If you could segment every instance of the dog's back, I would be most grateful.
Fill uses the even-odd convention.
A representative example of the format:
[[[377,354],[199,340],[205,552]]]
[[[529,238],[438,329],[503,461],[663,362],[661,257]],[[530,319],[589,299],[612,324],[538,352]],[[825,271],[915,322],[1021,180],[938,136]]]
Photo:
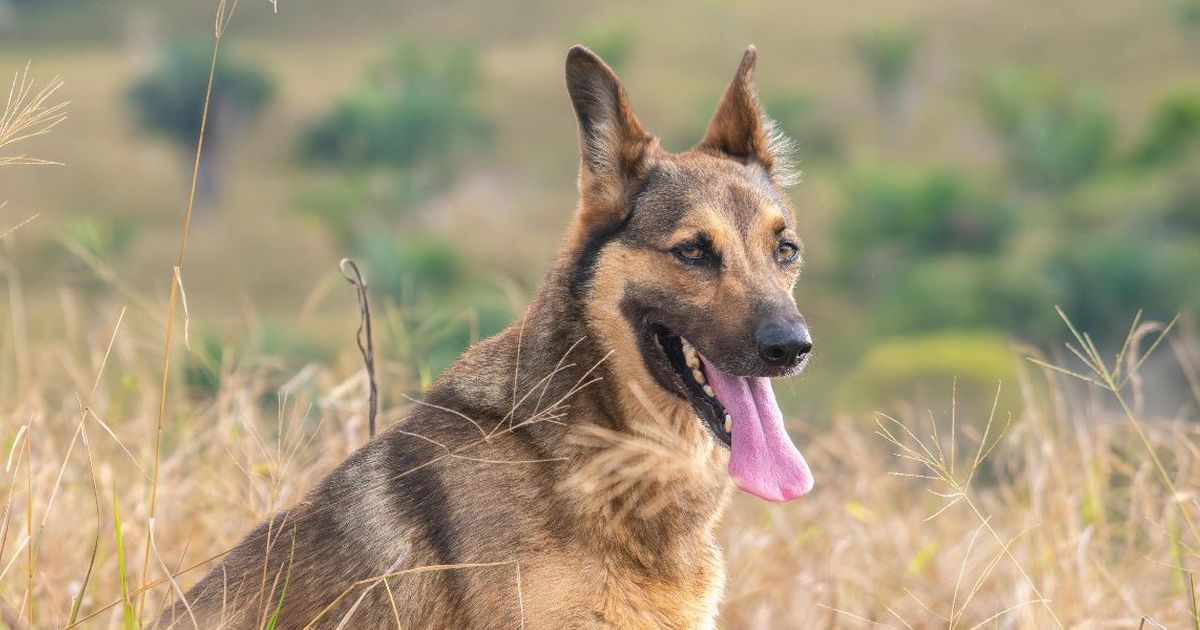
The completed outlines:
[[[304,500],[255,530],[186,594],[187,607],[178,602],[163,615],[159,627],[192,627],[192,615],[200,627],[259,628],[278,613],[277,628],[392,627],[469,628],[550,628],[595,627],[609,597],[631,606],[647,627],[693,627],[668,618],[704,600],[704,614],[712,616],[710,591],[721,582],[718,552],[706,529],[709,518],[672,513],[686,530],[705,534],[670,543],[657,525],[639,532],[651,559],[639,561],[620,549],[625,541],[611,540],[612,529],[586,512],[602,509],[594,496],[577,496],[569,480],[582,458],[578,447],[564,439],[565,427],[557,419],[569,403],[573,414],[588,416],[597,413],[592,400],[575,392],[594,354],[576,347],[578,365],[559,369],[558,377],[539,384],[538,357],[528,354],[520,361],[530,376],[519,376],[518,405],[512,405],[512,373],[497,366],[511,365],[520,332],[516,327],[476,347],[445,376],[407,420],[386,430],[342,463]],[[637,593],[610,593],[606,577],[648,573],[661,583],[636,585]],[[719,506],[723,488],[712,487],[698,504],[704,516]],[[680,559],[672,556],[682,540],[689,547]],[[667,607],[668,617],[659,616],[651,600]],[[698,596],[680,599],[679,585]]]
[[[186,596],[201,627],[258,628],[278,610],[278,628],[335,627],[353,611],[353,628],[394,626],[397,616],[408,627],[472,627],[485,618],[498,620],[519,618],[515,559],[534,557],[523,552],[553,546],[538,539],[547,519],[531,478],[542,464],[499,464],[540,459],[506,431],[485,439],[473,422],[493,431],[503,420],[488,409],[495,401],[486,401],[486,386],[479,388],[471,406],[454,399],[453,384],[433,391],[409,419],[389,429],[348,458],[302,501],[256,529]],[[188,609],[178,604],[170,612],[177,626],[191,627]],[[474,609],[488,611],[474,620],[461,617],[467,600]],[[440,401],[457,406],[454,414],[433,407]],[[477,374],[468,383],[480,383]]]

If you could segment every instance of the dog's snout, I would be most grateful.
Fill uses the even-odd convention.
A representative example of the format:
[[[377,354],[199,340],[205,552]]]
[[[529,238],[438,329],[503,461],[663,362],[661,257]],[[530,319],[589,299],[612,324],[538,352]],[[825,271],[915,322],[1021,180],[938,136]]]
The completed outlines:
[[[812,350],[811,339],[807,330],[803,325],[786,326],[777,324],[768,324],[760,327],[756,332],[756,341],[760,357],[771,366],[793,366]]]

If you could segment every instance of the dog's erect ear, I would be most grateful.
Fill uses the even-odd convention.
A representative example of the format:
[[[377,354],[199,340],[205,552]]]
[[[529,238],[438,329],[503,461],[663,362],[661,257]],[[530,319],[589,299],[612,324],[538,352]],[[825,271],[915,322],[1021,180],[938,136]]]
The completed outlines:
[[[578,120],[582,163],[580,177],[581,190],[586,195],[599,195],[609,202],[618,199],[626,184],[636,178],[655,139],[642,126],[633,111],[620,81],[612,69],[597,55],[583,46],[576,45],[569,50],[566,61],[566,81],[569,94]]]
[[[745,52],[734,78],[724,93],[703,139],[696,148],[700,150],[719,153],[746,163],[756,162],[762,165],[780,185],[789,185],[793,178],[788,166],[791,148],[789,140],[776,130],[774,123],[765,115],[759,105],[754,79],[757,54],[755,46],[749,46]]]

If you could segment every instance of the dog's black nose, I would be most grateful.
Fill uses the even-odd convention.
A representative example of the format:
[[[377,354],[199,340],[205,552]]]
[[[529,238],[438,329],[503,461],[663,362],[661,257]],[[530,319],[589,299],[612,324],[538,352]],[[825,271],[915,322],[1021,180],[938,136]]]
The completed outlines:
[[[804,326],[784,326],[776,324],[770,324],[760,327],[756,332],[756,342],[760,356],[764,361],[773,366],[793,366],[812,350],[812,342],[807,330]]]

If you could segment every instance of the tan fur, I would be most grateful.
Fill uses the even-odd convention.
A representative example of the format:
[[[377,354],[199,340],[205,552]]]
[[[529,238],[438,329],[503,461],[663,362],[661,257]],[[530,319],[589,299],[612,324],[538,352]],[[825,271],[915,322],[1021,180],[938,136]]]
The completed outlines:
[[[357,451],[302,501],[260,527],[187,594],[188,606],[205,627],[260,628],[279,604],[279,628],[391,627],[442,628],[713,628],[726,576],[714,532],[732,491],[725,469],[729,455],[671,379],[648,336],[660,319],[682,328],[706,354],[739,366],[754,361],[752,321],[764,313],[796,313],[790,290],[798,267],[775,261],[779,227],[792,239],[792,208],[779,189],[781,161],[752,91],[753,49],[748,51],[702,143],[690,152],[669,155],[639,123],[615,74],[589,51],[576,47],[568,54],[567,83],[580,123],[580,205],[558,256],[527,312],[503,332],[474,346],[438,380],[406,418]],[[680,240],[704,237],[724,262],[719,273],[683,264],[674,252]],[[160,626],[190,627],[189,614],[179,602],[164,613]]]

